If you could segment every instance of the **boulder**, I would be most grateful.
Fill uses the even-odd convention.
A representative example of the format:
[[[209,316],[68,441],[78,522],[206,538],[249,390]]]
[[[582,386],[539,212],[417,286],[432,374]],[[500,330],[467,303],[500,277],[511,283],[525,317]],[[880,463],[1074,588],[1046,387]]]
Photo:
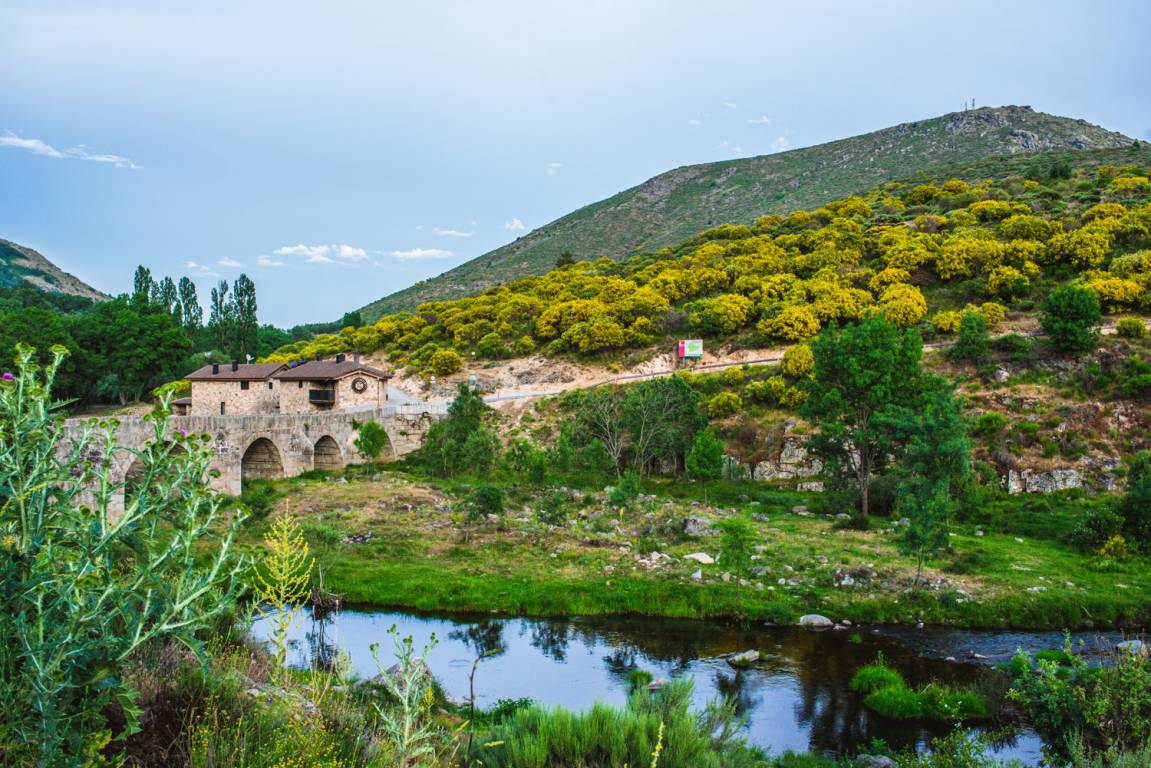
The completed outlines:
[[[800,617],[798,626],[819,629],[830,628],[834,626],[834,622],[827,617],[817,614],[808,614]]]
[[[712,532],[712,522],[705,518],[693,515],[684,518],[682,529],[685,535],[693,537],[700,537],[708,535]]]
[[[1044,471],[1037,471],[1029,469],[1020,470],[1009,470],[1006,480],[1006,488],[1009,494],[1030,493],[1046,494],[1069,489],[1081,488],[1085,482],[1083,476],[1078,469],[1059,469]]]
[[[1116,650],[1122,653],[1138,656],[1146,656],[1151,655],[1151,645],[1141,640],[1128,640],[1116,644]]]
[[[756,650],[750,650],[727,657],[727,661],[732,667],[741,668],[749,667],[759,661],[760,657],[760,653]]]
[[[694,561],[703,565],[715,564],[715,559],[703,552],[696,552],[685,556],[686,560]]]

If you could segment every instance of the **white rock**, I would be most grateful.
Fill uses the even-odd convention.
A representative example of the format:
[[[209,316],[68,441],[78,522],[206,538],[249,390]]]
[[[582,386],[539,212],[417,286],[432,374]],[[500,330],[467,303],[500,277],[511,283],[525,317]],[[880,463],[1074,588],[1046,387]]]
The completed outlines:
[[[828,617],[817,614],[808,614],[800,617],[799,622],[799,626],[813,628],[829,628],[835,625]]]
[[[690,560],[705,565],[715,564],[715,559],[703,552],[697,552],[685,556],[685,560]]]
[[[700,582],[702,581],[702,570],[697,570],[691,574],[691,578],[693,581]]]

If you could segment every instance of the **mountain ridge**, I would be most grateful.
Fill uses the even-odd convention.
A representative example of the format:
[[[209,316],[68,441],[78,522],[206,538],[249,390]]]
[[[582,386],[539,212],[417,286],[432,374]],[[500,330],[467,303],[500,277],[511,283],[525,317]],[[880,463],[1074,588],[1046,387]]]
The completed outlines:
[[[463,296],[521,277],[546,272],[562,252],[571,250],[577,259],[592,260],[603,257],[619,260],[641,251],[656,249],[682,241],[697,232],[720,223],[751,223],[758,215],[812,208],[894,178],[909,177],[928,166],[968,162],[995,156],[1051,150],[1113,148],[1132,144],[1135,140],[1080,119],[1049,115],[1021,105],[979,108],[896,125],[865,134],[780,153],[682,166],[658,175],[604,199],[582,207],[455,268],[363,306],[360,311],[368,322],[390,312],[414,309],[419,303]]]
[[[108,295],[92,287],[70,273],[66,272],[35,250],[6,239],[0,239],[0,287],[13,287],[24,281],[44,291],[67,294],[99,301],[107,299]]]

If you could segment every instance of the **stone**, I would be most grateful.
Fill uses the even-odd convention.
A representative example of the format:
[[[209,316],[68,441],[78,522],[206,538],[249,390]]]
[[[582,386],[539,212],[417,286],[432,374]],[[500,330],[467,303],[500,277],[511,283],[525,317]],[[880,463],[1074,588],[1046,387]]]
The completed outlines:
[[[1121,642],[1116,645],[1116,650],[1120,652],[1137,656],[1146,656],[1151,655],[1151,645],[1141,640],[1134,639]]]
[[[1059,469],[1044,471],[1037,471],[1029,469],[1019,470],[1009,470],[1005,483],[1008,494],[1031,493],[1039,493],[1044,494],[1083,487],[1084,478],[1078,469]]]
[[[732,577],[729,572],[725,572],[721,574],[721,580],[725,583],[729,583]]]
[[[703,552],[697,552],[686,555],[684,559],[694,561],[703,565],[715,564],[715,559]]]
[[[647,688],[649,692],[654,692],[659,690],[667,684],[667,679],[658,678],[653,680],[648,684]]]
[[[890,757],[881,755],[859,755],[854,764],[860,768],[898,768],[898,763]]]
[[[834,622],[827,617],[817,614],[808,614],[800,617],[799,622],[799,626],[803,627],[820,629],[834,627]]]
[[[733,667],[740,668],[748,667],[759,661],[760,657],[760,653],[756,650],[749,650],[742,653],[736,654],[728,657],[726,662]]]
[[[823,492],[825,489],[825,484],[821,481],[810,481],[808,482],[800,483],[796,486],[798,490],[812,492]]]
[[[682,529],[685,535],[693,537],[700,537],[708,535],[712,532],[712,522],[705,518],[693,515],[684,518]]]
[[[697,570],[691,574],[691,579],[696,582],[702,582],[702,570]]]

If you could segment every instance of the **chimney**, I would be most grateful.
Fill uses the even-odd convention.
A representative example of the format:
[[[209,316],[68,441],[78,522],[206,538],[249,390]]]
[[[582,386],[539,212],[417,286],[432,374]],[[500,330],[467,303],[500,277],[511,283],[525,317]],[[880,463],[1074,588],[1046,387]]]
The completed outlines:
[[[359,352],[355,352],[354,355],[354,363],[358,365],[360,364],[361,360],[361,355]]]
[[[238,361],[233,360],[231,363],[231,368],[232,372],[237,372],[239,364]]]
[[[335,358],[335,362],[339,364],[340,363],[344,363],[346,358],[344,354],[337,354]]]
[[[219,365],[214,363],[212,366],[212,374],[214,375],[218,375],[220,366]]]

